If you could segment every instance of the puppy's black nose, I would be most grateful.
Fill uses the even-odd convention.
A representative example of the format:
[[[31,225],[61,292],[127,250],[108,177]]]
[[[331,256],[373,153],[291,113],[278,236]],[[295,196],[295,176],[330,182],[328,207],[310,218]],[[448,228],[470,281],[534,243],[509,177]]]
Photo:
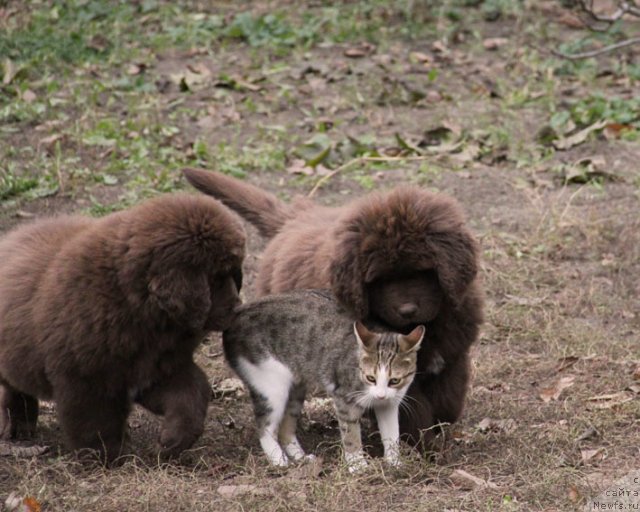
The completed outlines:
[[[401,317],[407,319],[411,318],[417,311],[419,309],[415,303],[404,303],[398,307],[398,312]]]

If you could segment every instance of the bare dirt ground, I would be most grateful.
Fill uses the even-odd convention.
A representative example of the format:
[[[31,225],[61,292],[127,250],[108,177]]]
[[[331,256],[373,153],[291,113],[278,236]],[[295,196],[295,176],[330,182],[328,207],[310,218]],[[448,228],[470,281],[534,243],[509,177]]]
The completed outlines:
[[[323,179],[313,197],[326,204],[339,204],[368,192],[406,182],[451,194],[462,204],[483,248],[482,277],[487,295],[486,322],[474,352],[474,377],[463,419],[447,429],[434,456],[427,461],[407,451],[404,466],[390,469],[377,461],[363,474],[350,475],[340,463],[339,434],[328,404],[316,398],[305,411],[299,438],[307,450],[321,456],[319,464],[276,471],[267,466],[258,446],[248,396],[241,390],[221,391],[221,382],[233,376],[222,358],[219,334],[212,334],[197,355],[216,392],[210,406],[205,433],[195,447],[172,464],[158,464],[153,451],[160,420],[137,408],[128,423],[135,456],[113,471],[80,465],[62,448],[53,403],[44,403],[37,438],[0,447],[0,511],[11,493],[30,510],[169,511],[230,510],[581,511],[589,499],[640,465],[640,47],[576,63],[552,57],[549,48],[575,51],[584,46],[601,46],[638,32],[640,24],[632,19],[604,35],[594,36],[555,1],[249,2],[76,2],[0,2],[0,55],[4,71],[0,94],[0,228],[2,232],[33,217],[72,211],[101,216],[156,194],[186,188],[178,170],[186,164],[217,168],[269,189],[284,198],[308,193]],[[250,226],[243,298],[251,301],[257,261],[264,243]]]

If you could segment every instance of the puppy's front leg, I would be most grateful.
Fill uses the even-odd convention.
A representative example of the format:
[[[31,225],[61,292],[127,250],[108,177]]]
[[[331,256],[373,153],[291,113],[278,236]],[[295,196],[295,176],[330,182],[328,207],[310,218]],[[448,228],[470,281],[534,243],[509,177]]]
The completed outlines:
[[[175,456],[192,446],[202,433],[208,405],[211,394],[211,388],[205,374],[192,360],[189,363],[177,368],[171,375],[156,383],[150,388],[141,392],[136,401],[155,414],[163,415],[164,419],[159,440],[161,456],[168,457]]]

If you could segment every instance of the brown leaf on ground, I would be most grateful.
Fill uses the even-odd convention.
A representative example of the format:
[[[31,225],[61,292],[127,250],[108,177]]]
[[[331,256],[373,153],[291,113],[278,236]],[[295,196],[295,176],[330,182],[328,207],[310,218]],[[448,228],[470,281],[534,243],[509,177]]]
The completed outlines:
[[[492,51],[496,50],[505,45],[509,43],[509,39],[500,37],[495,37],[493,38],[487,38],[483,40],[483,47],[487,50]]]
[[[18,71],[18,69],[13,62],[8,57],[4,61],[4,71],[3,82],[2,80],[3,85],[9,85],[13,80]]]
[[[410,61],[415,62],[416,62],[427,65],[428,64],[432,64],[434,60],[433,57],[425,53],[421,52],[410,52],[409,57]]]
[[[453,471],[449,477],[452,482],[459,488],[467,490],[472,490],[478,488],[483,488],[498,489],[498,485],[473,475],[462,469],[458,469]]]
[[[39,502],[34,498],[30,496],[28,496],[23,499],[23,504],[28,512],[40,512],[41,510],[41,506]]]
[[[634,129],[633,125],[628,124],[618,123],[609,123],[604,127],[603,134],[606,139],[610,140],[615,139],[619,139],[625,131],[629,131]]]
[[[583,143],[587,140],[590,134],[605,127],[609,122],[605,120],[601,120],[567,137],[553,141],[552,144],[557,150],[566,150]]]
[[[575,376],[573,375],[568,375],[561,378],[550,386],[542,389],[539,395],[543,402],[548,403],[548,402],[558,400],[563,391],[574,384]]]
[[[32,103],[37,99],[37,95],[31,90],[30,89],[26,89],[21,95],[22,96],[22,100],[26,102],[27,103]]]
[[[490,431],[495,432],[499,432],[510,433],[516,430],[517,424],[515,420],[510,418],[502,420],[497,420],[489,418],[484,418],[476,426],[479,431],[484,433]]]
[[[315,173],[314,169],[306,164],[305,160],[301,159],[294,159],[291,163],[286,170],[287,173],[297,175],[313,176]]]
[[[249,484],[240,484],[238,485],[222,485],[218,487],[217,491],[222,497],[229,498],[233,498],[248,494],[257,495],[264,495],[269,494],[268,489]]]
[[[434,42],[431,46],[434,52],[441,53],[448,53],[449,51],[445,43],[439,40],[438,40]]]
[[[578,503],[580,500],[580,495],[578,490],[577,487],[573,485],[569,487],[568,494],[569,500],[573,503]]]
[[[371,54],[375,51],[375,45],[368,43],[363,43],[356,46],[345,49],[344,54],[346,57],[353,58],[361,58],[367,56]]]
[[[583,464],[584,464],[602,461],[605,456],[605,448],[601,447],[596,449],[581,450],[581,459]]]
[[[8,442],[0,442],[0,456],[27,457],[31,457],[40,455],[46,452],[50,448],[47,446],[41,446],[37,445],[31,446],[24,446],[16,445],[12,443]]]
[[[228,396],[244,396],[244,386],[241,380],[236,378],[228,378],[223,380],[216,384],[214,384],[212,388],[213,398],[216,399],[222,398]]]

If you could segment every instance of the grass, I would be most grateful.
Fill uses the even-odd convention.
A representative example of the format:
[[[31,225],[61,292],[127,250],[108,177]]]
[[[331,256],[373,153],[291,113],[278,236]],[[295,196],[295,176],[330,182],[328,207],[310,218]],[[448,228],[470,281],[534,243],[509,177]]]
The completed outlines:
[[[310,191],[326,171],[348,165],[325,182],[314,197],[322,203],[341,204],[368,191],[409,183],[447,192],[459,198],[483,247],[483,278],[487,294],[487,320],[474,353],[474,380],[463,420],[446,431],[441,448],[429,461],[406,455],[404,467],[395,470],[375,462],[369,472],[351,477],[340,463],[337,431],[329,409],[307,410],[300,436],[305,447],[325,457],[320,473],[298,467],[281,473],[268,468],[260,454],[247,396],[232,396],[211,402],[205,433],[193,451],[171,465],[158,465],[153,451],[159,420],[137,409],[129,422],[136,457],[113,471],[80,466],[61,448],[54,407],[45,403],[36,443],[52,447],[37,457],[0,456],[0,504],[11,492],[35,498],[49,510],[310,510],[497,511],[580,510],[588,498],[637,466],[639,398],[622,403],[604,400],[602,409],[592,397],[631,391],[636,384],[640,245],[637,100],[632,93],[640,78],[634,58],[615,55],[571,63],[550,56],[549,46],[571,51],[621,38],[626,26],[602,36],[567,30],[533,3],[503,0],[454,0],[319,2],[311,4],[199,2],[55,0],[30,3],[9,2],[0,18],[0,225],[2,232],[28,217],[75,210],[99,216],[133,205],[147,197],[185,188],[179,171],[184,165],[214,168],[287,196]],[[212,382],[232,374],[216,354],[219,348],[215,336],[197,356]],[[603,120],[610,125],[562,152],[552,142]],[[244,297],[251,298],[260,243],[251,231]],[[566,375],[574,381],[557,399],[544,403],[540,393]],[[459,468],[496,485],[467,488],[451,476]],[[497,34],[509,38],[508,45],[487,52],[482,41]],[[569,180],[586,157],[602,163]],[[299,158],[307,163],[306,175],[294,172]],[[585,460],[585,451],[598,449],[604,455]],[[507,422],[480,429],[483,419]],[[240,494],[224,497],[226,485]],[[593,426],[598,434],[580,439]]]

